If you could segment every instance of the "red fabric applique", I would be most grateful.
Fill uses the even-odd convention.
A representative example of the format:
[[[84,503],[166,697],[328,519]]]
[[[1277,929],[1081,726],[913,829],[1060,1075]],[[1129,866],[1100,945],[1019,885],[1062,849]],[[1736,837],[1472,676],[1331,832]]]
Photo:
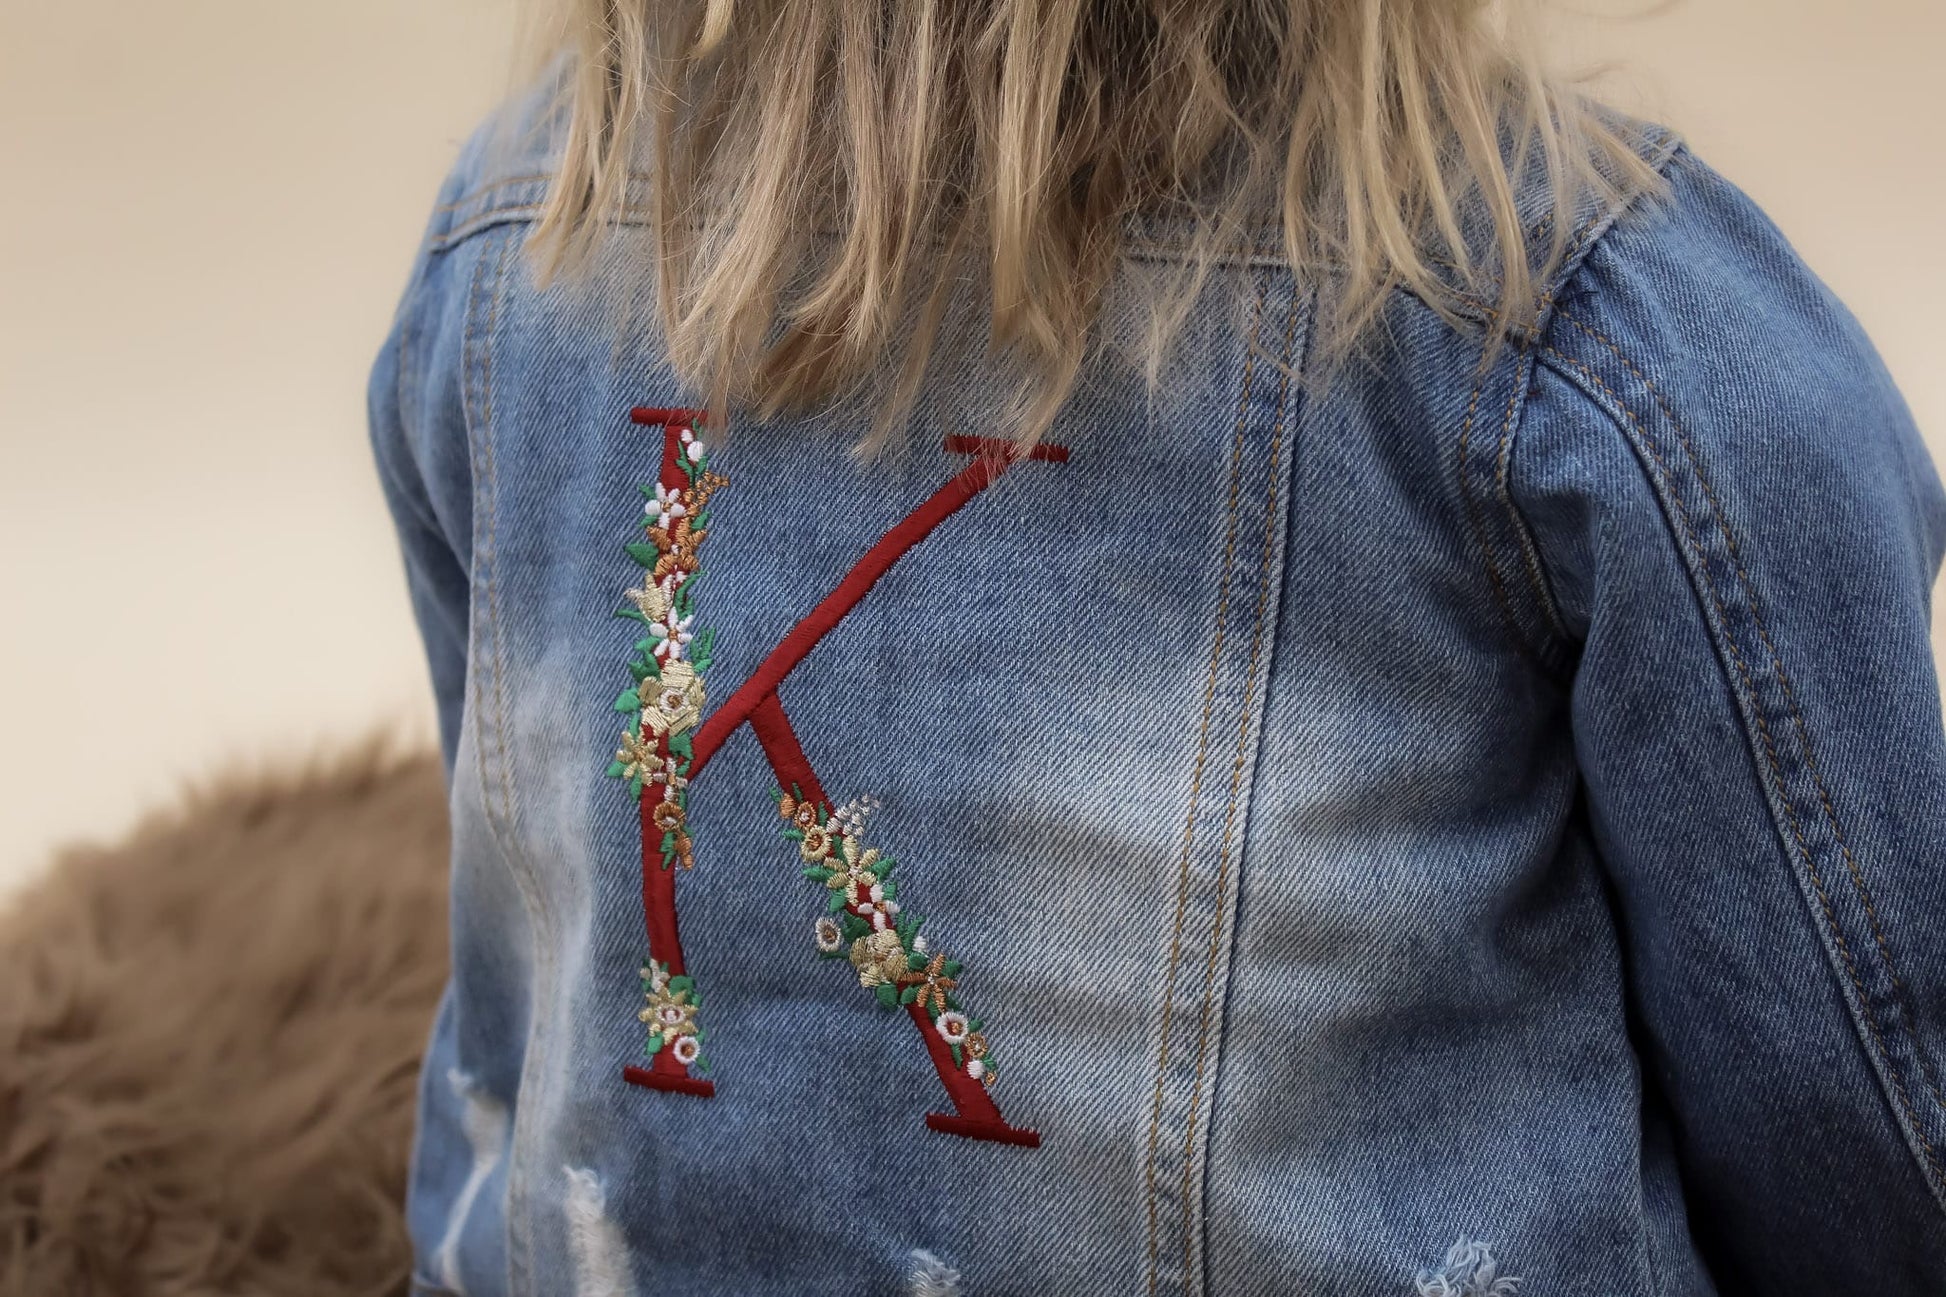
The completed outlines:
[[[828,595],[785,636],[741,687],[700,725],[669,782],[685,790],[732,734],[748,723],[767,759],[785,804],[831,830],[836,850],[849,838],[855,850],[859,821],[844,819],[826,796],[778,697],[778,689],[819,643],[866,596],[878,580],[938,526],[1020,461],[1067,462],[1067,448],[1043,443],[1023,453],[1013,442],[957,435],[947,439],[947,450],[974,456],[970,463],[876,542]],[[882,969],[869,973],[855,953],[862,980],[901,1003],[917,1028],[955,1111],[926,1115],[928,1128],[969,1138],[1036,1148],[1040,1134],[1008,1123],[987,1089],[992,1076],[978,1029],[949,998],[957,965],[940,957],[921,959],[925,946],[914,928],[895,953],[883,936]],[[643,1020],[659,1013],[673,1021],[682,1016],[694,987],[684,975],[665,831],[643,796],[643,896],[651,959],[642,976],[651,1001]],[[698,411],[639,408],[630,414],[634,422],[665,427],[662,494],[695,485],[704,470],[682,458],[679,439],[702,419]],[[712,1083],[692,1077],[667,1048],[657,1050],[652,1068],[628,1067],[624,1075],[635,1084],[708,1096]],[[868,882],[861,880],[833,900],[853,925],[866,923]],[[897,930],[880,918],[872,931],[889,934]],[[828,877],[835,871],[815,868],[807,872]]]

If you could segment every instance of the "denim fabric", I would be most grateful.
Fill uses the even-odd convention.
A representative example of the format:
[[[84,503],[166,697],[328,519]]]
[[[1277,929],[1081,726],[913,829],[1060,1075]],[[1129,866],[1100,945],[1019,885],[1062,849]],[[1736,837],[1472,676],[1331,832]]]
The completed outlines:
[[[779,691],[832,797],[878,796],[872,839],[903,858],[900,898],[966,966],[958,988],[994,1042],[995,1100],[1040,1148],[961,1140],[922,1124],[944,1096],[912,1025],[811,944],[825,894],[778,831],[770,768],[744,729],[690,789],[697,866],[677,881],[689,969],[706,997],[713,1099],[625,1084],[640,1055],[644,923],[637,805],[607,768],[635,625],[617,619],[662,441],[629,408],[688,404],[623,269],[646,235],[625,224],[585,283],[538,288],[522,247],[551,170],[546,150],[469,149],[446,189],[371,387],[374,442],[427,644],[451,777],[454,973],[431,1040],[408,1210],[425,1291],[494,1294],[1490,1294],[1583,1297],[1756,1293],[1938,1294],[1946,1280],[1946,745],[1928,641],[1928,592],[1946,540],[1946,499],[1907,414],[1858,327],[1747,200],[1672,141],[1655,151],[1667,194],[1587,217],[1534,335],[1502,348],[1401,292],[1365,352],[1323,380],[1312,372],[1313,295],[1269,254],[1217,267],[1154,391],[1119,347],[1174,253],[1166,236],[1141,245],[1108,300],[1104,345],[1051,434],[1069,461],[1019,463],[898,563]],[[943,438],[1006,431],[990,373],[970,342],[939,362],[898,454],[860,463],[849,416],[734,420],[710,459],[731,481],[713,500],[697,619],[716,630],[711,699],[720,703],[880,537],[967,462]]]

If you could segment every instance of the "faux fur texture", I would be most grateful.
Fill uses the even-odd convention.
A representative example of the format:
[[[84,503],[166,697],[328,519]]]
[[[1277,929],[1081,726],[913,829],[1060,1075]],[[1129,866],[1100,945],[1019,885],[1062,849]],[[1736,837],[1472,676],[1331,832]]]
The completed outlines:
[[[10,1297],[290,1294],[318,1297],[403,1293],[409,1262],[401,1211],[418,1060],[446,971],[445,796],[435,759],[387,757],[376,747],[300,773],[229,780],[144,823],[123,846],[71,851],[0,915],[0,1292]]]

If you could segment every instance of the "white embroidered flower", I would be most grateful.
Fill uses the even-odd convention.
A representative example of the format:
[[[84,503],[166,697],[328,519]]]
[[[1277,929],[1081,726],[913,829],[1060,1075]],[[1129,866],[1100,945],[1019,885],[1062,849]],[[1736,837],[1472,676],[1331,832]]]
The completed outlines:
[[[693,1064],[700,1055],[700,1042],[692,1035],[684,1035],[677,1038],[670,1047],[675,1060],[685,1066]]]
[[[928,952],[929,948],[929,944],[926,938],[922,935],[915,935],[912,940],[911,946],[914,953],[924,954]]]
[[[661,620],[650,622],[650,631],[659,637],[654,651],[659,659],[671,660],[683,657],[693,637],[690,628],[694,616],[679,616],[672,607]]]
[[[682,499],[682,492],[657,483],[655,497],[645,502],[644,511],[653,521],[655,527],[666,529],[677,519],[687,515],[687,508]]]
[[[934,1021],[934,1026],[940,1037],[950,1045],[957,1045],[965,1042],[970,1030],[970,1024],[965,1014],[955,1010],[948,1010],[939,1014]]]
[[[834,954],[844,947],[845,942],[842,929],[838,922],[828,917],[822,917],[817,920],[815,927],[815,940],[819,951],[828,954]]]
[[[965,1068],[967,1075],[977,1080],[983,1078],[987,1069],[986,1065],[982,1059],[972,1059],[967,1063]]]
[[[688,457],[693,462],[699,462],[704,459],[706,453],[704,443],[694,435],[693,430],[686,427],[680,430],[679,436]]]
[[[834,828],[838,831],[851,836],[860,836],[867,820],[881,807],[877,798],[866,795],[854,799],[833,813],[832,820]]]
[[[870,920],[874,929],[882,931],[890,927],[901,909],[896,902],[887,900],[863,901],[854,908],[857,914]]]

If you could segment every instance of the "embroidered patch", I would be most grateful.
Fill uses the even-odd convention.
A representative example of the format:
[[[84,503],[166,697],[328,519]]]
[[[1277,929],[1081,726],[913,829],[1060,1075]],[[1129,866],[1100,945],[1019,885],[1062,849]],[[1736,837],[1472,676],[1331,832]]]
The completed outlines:
[[[879,1004],[887,1009],[903,1006],[920,1015],[948,1049],[953,1065],[969,1079],[991,1086],[996,1076],[980,1020],[967,1016],[954,993],[963,964],[931,949],[920,930],[926,920],[918,915],[904,915],[897,900],[898,884],[891,876],[897,861],[863,844],[864,825],[878,803],[862,797],[831,813],[820,803],[805,800],[801,790],[772,792],[785,823],[784,836],[797,842],[805,876],[829,889],[828,913],[815,922],[815,944],[822,959],[848,958],[862,986],[873,991]]]

